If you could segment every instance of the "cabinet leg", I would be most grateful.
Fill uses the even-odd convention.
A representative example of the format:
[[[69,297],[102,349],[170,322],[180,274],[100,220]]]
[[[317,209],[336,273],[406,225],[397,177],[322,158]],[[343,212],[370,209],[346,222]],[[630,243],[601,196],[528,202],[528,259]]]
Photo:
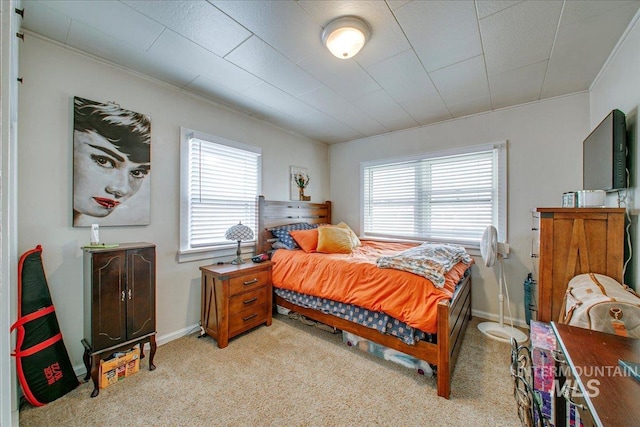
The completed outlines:
[[[99,392],[99,361],[100,355],[96,355],[91,358],[92,365],[91,368],[91,376],[94,385],[94,389],[91,394],[91,398],[98,396]]]
[[[91,356],[89,348],[85,348],[85,350],[83,354],[83,360],[86,370],[86,374],[84,378],[84,382],[88,381],[91,376]]]
[[[149,366],[149,370],[154,370],[157,368],[154,364],[154,359],[157,347],[155,338],[155,334],[150,337],[150,349]]]

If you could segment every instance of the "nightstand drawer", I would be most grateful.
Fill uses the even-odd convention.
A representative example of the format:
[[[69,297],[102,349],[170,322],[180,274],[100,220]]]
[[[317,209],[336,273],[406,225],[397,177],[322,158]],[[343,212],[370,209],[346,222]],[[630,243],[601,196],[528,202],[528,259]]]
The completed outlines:
[[[231,297],[229,303],[229,311],[231,315],[267,303],[268,297],[268,290],[266,286],[264,286],[258,289]]]
[[[270,271],[261,271],[245,275],[235,278],[231,278],[229,281],[229,291],[230,295],[234,295],[261,287],[266,286],[270,280]]]
[[[231,337],[245,330],[247,330],[267,321],[267,316],[270,311],[270,306],[265,304],[253,307],[244,311],[230,315],[229,322],[229,333]]]

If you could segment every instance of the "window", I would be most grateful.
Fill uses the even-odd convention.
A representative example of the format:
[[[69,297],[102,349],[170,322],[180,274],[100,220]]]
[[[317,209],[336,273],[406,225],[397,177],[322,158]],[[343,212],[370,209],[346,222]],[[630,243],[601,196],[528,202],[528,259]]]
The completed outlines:
[[[227,229],[240,221],[256,232],[257,226],[256,198],[260,193],[261,161],[261,149],[256,147],[182,128],[181,133],[181,226],[179,261],[193,260],[216,256],[224,256],[234,254],[238,244],[226,240],[224,236]],[[242,243],[246,245],[253,245],[255,241]]]
[[[405,158],[363,163],[361,167],[362,199],[362,222],[365,236],[375,237],[438,241],[461,244],[470,247],[478,247],[484,231],[488,225],[494,225],[498,230],[499,241],[506,241],[506,142],[494,144],[472,147]]]

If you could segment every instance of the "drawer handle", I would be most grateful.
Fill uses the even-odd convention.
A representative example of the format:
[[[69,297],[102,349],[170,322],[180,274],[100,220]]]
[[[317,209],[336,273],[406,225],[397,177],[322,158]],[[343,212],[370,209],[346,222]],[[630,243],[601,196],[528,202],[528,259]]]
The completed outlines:
[[[551,353],[552,357],[555,361],[559,363],[565,364],[567,363],[563,353],[561,351],[557,350],[552,350]]]
[[[583,411],[585,410],[585,406],[582,404],[574,402],[571,397],[571,392],[575,391],[576,392],[580,392],[577,388],[569,386],[569,382],[568,382],[566,383],[565,383],[561,390],[561,394],[565,399],[566,401],[575,406],[579,409]]]
[[[124,289],[121,293],[121,301],[124,302],[125,300],[125,294],[126,296]]]
[[[257,297],[256,297],[243,301],[244,304],[249,304],[254,302],[257,301]]]
[[[243,316],[243,321],[245,321],[245,322],[254,318],[257,317],[257,314],[254,313],[254,314],[244,317]]]
[[[249,285],[254,284],[258,282],[258,279],[256,278],[253,279],[248,281],[243,282],[244,285]]]

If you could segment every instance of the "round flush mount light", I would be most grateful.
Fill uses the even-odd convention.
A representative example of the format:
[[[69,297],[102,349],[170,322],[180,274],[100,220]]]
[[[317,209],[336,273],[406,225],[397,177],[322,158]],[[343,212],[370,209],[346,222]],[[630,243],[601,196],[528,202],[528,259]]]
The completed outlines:
[[[341,59],[347,59],[353,57],[359,52],[366,42],[370,35],[370,30],[368,24],[360,18],[353,16],[344,16],[331,21],[324,29],[322,33],[322,39],[323,43],[333,55]]]

